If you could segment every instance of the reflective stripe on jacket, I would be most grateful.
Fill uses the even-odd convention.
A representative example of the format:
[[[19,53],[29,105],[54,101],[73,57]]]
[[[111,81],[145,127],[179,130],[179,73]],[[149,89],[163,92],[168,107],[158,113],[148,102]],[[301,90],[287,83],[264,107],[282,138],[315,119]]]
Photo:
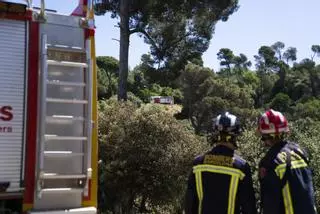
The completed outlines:
[[[195,159],[192,172],[189,177],[186,201],[186,214],[207,214],[211,213],[220,214],[256,214],[256,204],[252,182],[251,174],[249,165],[240,157],[234,154],[234,151],[222,145],[219,145],[206,154]]]
[[[259,165],[260,169],[260,173],[259,177],[261,190],[261,199],[263,214],[305,214],[303,213],[313,214],[317,213],[315,206],[314,192],[312,180],[312,174],[310,169],[308,166],[308,157],[305,151],[304,151],[295,143],[284,141],[272,147],[261,161]]]

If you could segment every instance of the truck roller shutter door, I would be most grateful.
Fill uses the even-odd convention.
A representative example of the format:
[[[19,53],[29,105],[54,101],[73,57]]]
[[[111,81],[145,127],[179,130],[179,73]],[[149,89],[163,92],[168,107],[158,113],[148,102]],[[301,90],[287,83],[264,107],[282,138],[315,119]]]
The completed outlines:
[[[21,183],[24,171],[24,143],[25,100],[26,59],[26,22],[13,20],[0,19],[0,195],[6,193],[21,191]]]

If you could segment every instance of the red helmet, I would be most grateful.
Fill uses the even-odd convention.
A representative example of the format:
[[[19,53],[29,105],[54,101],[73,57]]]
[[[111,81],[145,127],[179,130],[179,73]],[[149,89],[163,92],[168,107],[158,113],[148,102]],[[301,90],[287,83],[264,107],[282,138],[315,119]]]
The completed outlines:
[[[283,115],[281,112],[275,111],[271,109],[262,114],[263,115],[259,118],[258,125],[258,131],[262,134],[274,134],[285,133],[289,132],[288,124],[287,120]]]

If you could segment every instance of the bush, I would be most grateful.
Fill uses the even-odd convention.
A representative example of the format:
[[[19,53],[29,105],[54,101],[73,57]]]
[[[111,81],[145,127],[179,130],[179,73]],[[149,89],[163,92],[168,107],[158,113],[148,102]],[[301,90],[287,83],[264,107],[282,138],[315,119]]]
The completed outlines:
[[[153,210],[161,210],[165,213],[171,213],[176,209],[181,209],[181,203],[186,185],[186,179],[191,167],[192,160],[194,156],[204,150],[203,145],[197,137],[185,126],[180,123],[174,118],[172,113],[168,112],[159,105],[143,105],[139,108],[131,102],[119,103],[113,100],[99,102],[99,139],[100,147],[99,154],[101,161],[100,167],[99,206],[102,211],[108,210],[117,213],[121,212],[130,213],[134,210],[141,212],[145,212]]]
[[[259,137],[256,135],[254,126],[245,130],[244,131],[240,137],[238,142],[239,148],[237,152],[238,153],[247,161],[251,168],[251,171],[253,180],[254,188],[258,206],[257,207],[260,211],[260,189],[258,177],[259,169],[259,163],[261,159],[265,154],[266,149],[262,147],[262,143]]]
[[[320,99],[311,99],[304,103],[298,103],[295,108],[295,115],[294,113],[295,118],[304,118],[308,117],[312,119],[312,120],[316,120],[320,121],[320,110],[319,112],[320,106]]]
[[[320,122],[317,122],[307,118],[308,119],[301,119],[294,122],[291,127],[292,127],[292,134],[291,138],[302,146],[309,153],[310,159],[310,165],[313,171],[313,180],[315,188],[316,196],[317,211],[318,210],[320,210],[320,167],[319,163],[320,157],[320,147],[319,143],[320,135]]]
[[[278,93],[272,100],[270,105],[270,109],[271,108],[277,111],[284,112],[290,112],[290,106],[292,102],[292,101],[288,95],[283,93]]]

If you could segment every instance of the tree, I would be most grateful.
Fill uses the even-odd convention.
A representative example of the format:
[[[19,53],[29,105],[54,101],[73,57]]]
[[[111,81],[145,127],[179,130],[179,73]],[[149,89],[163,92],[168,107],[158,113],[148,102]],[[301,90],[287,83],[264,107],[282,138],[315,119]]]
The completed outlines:
[[[294,66],[294,69],[297,70],[304,70],[306,74],[307,73],[308,73],[310,86],[312,94],[312,96],[317,97],[320,93],[320,83],[319,69],[319,65],[318,67],[314,66],[316,65],[315,62],[310,59],[306,58],[307,59],[304,59],[299,63]]]
[[[275,52],[271,47],[267,46],[261,46],[258,51],[258,55],[255,55],[254,57],[257,63],[256,66],[259,72],[266,73],[271,72],[274,70],[277,60],[277,59],[275,56],[276,53]]]
[[[227,71],[229,78],[231,75],[231,66],[234,62],[235,57],[233,53],[230,49],[226,48],[221,48],[217,54],[218,58],[219,61],[220,59],[220,64],[221,66],[225,66],[227,67]]]
[[[117,85],[116,83],[118,78],[119,72],[119,61],[116,59],[112,57],[106,56],[98,56],[96,60],[96,61],[98,68],[98,95],[99,99],[105,98],[109,98],[115,94],[116,94],[117,89]]]
[[[183,107],[183,111],[191,122],[197,134],[200,134],[208,130],[211,126],[211,119],[224,111],[230,111],[243,118],[251,118],[254,113],[253,108],[253,101],[251,97],[252,91],[247,87],[241,88],[225,79],[215,77],[209,69],[203,68],[191,64],[186,67],[181,76],[181,88],[184,98]]]
[[[252,64],[250,60],[249,62],[247,56],[242,53],[239,54],[241,55],[234,57],[234,61],[235,67],[237,74],[241,74],[245,71],[247,71]]]
[[[289,47],[283,54],[283,58],[286,62],[287,64],[291,61],[293,62],[297,60],[297,49],[293,47]]]
[[[274,68],[277,72],[279,78],[276,82],[272,90],[272,96],[276,95],[276,94],[285,92],[285,81],[287,73],[289,68],[288,63],[289,60],[292,60],[296,58],[296,53],[294,49],[290,48],[283,53],[282,52],[283,48],[284,50],[285,44],[279,41],[274,44],[271,47],[275,52],[277,56],[277,60],[274,63]],[[287,65],[283,60],[283,59],[287,61]]]
[[[183,70],[181,75],[179,78],[179,85],[184,97],[183,102],[183,106],[182,117],[188,118],[186,119],[192,118],[192,108],[193,104],[202,99],[205,94],[201,91],[198,90],[199,86],[205,82],[208,79],[214,76],[214,74],[211,69],[201,67],[201,66],[196,65],[192,64],[188,64],[184,70]]]
[[[277,59],[275,56],[275,52],[271,47],[267,46],[261,46],[258,51],[258,55],[253,56],[255,57],[256,63],[257,73],[260,80],[260,85],[256,92],[256,97],[255,101],[256,107],[262,107],[270,96],[270,93],[273,86],[274,80],[272,73],[275,69],[275,67],[277,64]]]
[[[320,57],[320,45],[312,45],[311,49],[313,53],[312,57],[311,55],[311,60],[313,61],[315,56],[316,56]]]
[[[115,100],[103,101],[99,103],[99,157],[102,163],[100,165],[100,190],[99,207],[101,211],[109,210],[113,213],[148,213],[152,210],[159,214],[156,210],[165,205],[170,205],[174,208],[181,208],[181,204],[188,174],[192,166],[192,160],[200,151],[205,149],[205,145],[199,141],[199,138],[193,134],[189,127],[176,120],[171,113],[167,111],[161,106],[148,104],[138,108],[130,102],[122,103]],[[163,213],[174,213],[173,208],[165,210]]]
[[[275,52],[277,56],[278,60],[282,60],[282,50],[284,49],[285,45],[283,42],[277,41],[279,42],[277,42],[272,45],[271,46],[271,47]]]
[[[312,96],[312,91],[310,85],[310,80],[308,72],[306,69],[298,69],[295,67],[289,71],[287,80],[286,81],[287,93],[291,99],[295,102],[297,102],[302,99],[305,99],[311,96]]]
[[[285,63],[283,61],[279,61],[278,63],[277,61],[278,70],[277,68],[278,72],[277,73],[279,78],[275,83],[272,89],[272,96],[274,96],[279,93],[285,93],[286,91],[285,84],[286,78],[289,68],[289,66]]]
[[[129,53],[129,38],[131,34],[138,33],[143,36],[145,40],[151,45],[151,52],[153,56],[160,61],[167,62],[171,54],[166,50],[176,47],[174,53],[180,53],[181,42],[186,45],[184,50],[188,50],[187,46],[198,40],[203,41],[203,37],[207,42],[202,49],[204,51],[207,49],[215,24],[219,20],[227,21],[229,15],[233,13],[238,7],[238,0],[225,0],[211,1],[201,0],[197,1],[191,0],[157,0],[153,1],[143,0],[134,0],[130,1],[124,0],[109,0],[103,8],[104,10],[112,13],[112,18],[120,17],[120,60],[118,96],[118,100],[127,100],[127,94],[128,61]],[[173,36],[166,37],[166,33],[170,34],[175,33],[177,28],[180,29],[178,34],[174,35],[173,42],[169,42],[170,46],[163,45]],[[163,29],[159,27],[162,24],[169,26]],[[181,24],[177,24],[177,16],[180,20]],[[101,15],[102,11],[96,14]],[[164,31],[159,32],[159,29]],[[202,43],[197,42],[198,45]],[[183,52],[180,56],[183,56]]]

